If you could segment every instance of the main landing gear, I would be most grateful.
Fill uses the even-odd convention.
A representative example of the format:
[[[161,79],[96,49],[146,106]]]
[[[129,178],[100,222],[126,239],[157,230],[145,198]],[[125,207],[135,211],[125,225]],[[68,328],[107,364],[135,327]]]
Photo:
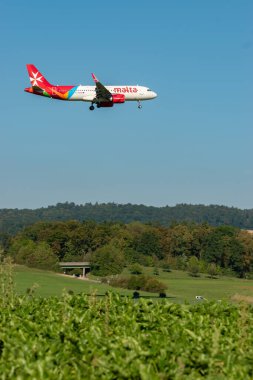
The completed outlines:
[[[138,101],[138,108],[141,109],[142,107],[141,103],[142,102]]]
[[[89,108],[92,112],[95,108],[93,104],[94,104],[94,102],[92,102],[90,107]],[[97,107],[98,108],[102,107],[100,106],[102,105],[98,102],[95,102],[95,103]]]

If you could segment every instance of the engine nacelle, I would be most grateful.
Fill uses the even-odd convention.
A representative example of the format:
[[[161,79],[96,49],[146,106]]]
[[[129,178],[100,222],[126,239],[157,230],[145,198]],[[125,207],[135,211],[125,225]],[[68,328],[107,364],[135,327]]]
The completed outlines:
[[[112,102],[115,103],[124,103],[125,101],[125,95],[123,94],[116,94],[112,95]]]
[[[123,94],[113,94],[110,100],[110,101],[105,102],[101,102],[99,103],[100,107],[112,107],[114,103],[124,103],[125,101],[125,95]]]

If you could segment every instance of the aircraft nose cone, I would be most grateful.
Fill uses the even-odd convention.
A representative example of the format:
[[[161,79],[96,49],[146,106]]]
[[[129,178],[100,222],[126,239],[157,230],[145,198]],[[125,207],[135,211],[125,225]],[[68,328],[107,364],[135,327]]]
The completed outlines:
[[[156,98],[157,97],[157,93],[153,92],[153,97]]]

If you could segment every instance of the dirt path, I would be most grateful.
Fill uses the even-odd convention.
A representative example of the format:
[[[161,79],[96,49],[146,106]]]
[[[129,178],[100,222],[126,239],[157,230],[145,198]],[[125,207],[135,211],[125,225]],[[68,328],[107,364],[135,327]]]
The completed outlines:
[[[65,274],[57,273],[57,275],[62,276],[68,278],[70,278],[79,280],[91,282],[96,283],[100,283],[100,281],[87,278],[88,277],[81,277],[83,276],[78,277],[70,275]]]

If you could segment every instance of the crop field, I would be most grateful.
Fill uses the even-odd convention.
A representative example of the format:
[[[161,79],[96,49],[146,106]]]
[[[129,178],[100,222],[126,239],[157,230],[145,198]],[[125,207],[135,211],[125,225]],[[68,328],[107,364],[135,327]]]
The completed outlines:
[[[196,305],[183,305],[172,303],[166,299],[156,302],[145,299],[135,300],[110,293],[104,298],[65,294],[61,297],[11,297],[0,310],[0,379],[5,380],[13,379],[26,380],[32,379],[41,380],[49,379],[53,380],[106,379],[134,379],[151,380],[172,379],[247,380],[253,378],[253,311],[250,305],[235,305],[224,302],[201,303]]]
[[[239,297],[252,295],[252,281],[229,278],[210,279],[203,275],[198,278],[192,278],[185,272],[176,271],[168,272],[159,271],[159,279],[168,284],[169,298],[159,300],[146,298],[132,299],[132,291],[114,289],[107,285],[64,276],[50,272],[16,266],[14,272],[14,289],[12,283],[12,268],[4,273],[0,293],[0,380],[22,380],[77,380],[85,378],[91,380],[100,379],[111,380],[115,379],[168,380],[200,379],[219,380],[249,380],[253,378],[253,308],[251,304],[226,302],[236,293]],[[196,292],[204,296],[208,301],[197,303],[195,299]],[[34,293],[26,289],[32,289],[34,284],[38,285]],[[153,269],[145,267],[145,272],[151,274]],[[105,294],[102,298],[96,294]]]
[[[195,296],[200,295],[204,297],[208,300],[223,300],[230,301],[233,296],[242,297],[253,297],[253,280],[246,280],[233,277],[220,277],[216,279],[211,279],[203,274],[199,277],[192,277],[186,272],[173,270],[170,273],[159,270],[159,276],[154,276],[163,282],[168,286],[166,292],[172,302],[179,303],[187,302],[191,303],[195,302]],[[101,284],[96,282],[80,280],[76,278],[68,277],[59,275],[52,272],[29,268],[22,266],[15,266],[15,277],[16,291],[20,294],[25,294],[28,288],[31,288],[35,283],[35,295],[44,297],[53,296],[60,296],[65,288],[66,292],[70,290],[76,293],[80,293],[91,294],[95,292],[98,294],[105,294],[109,289],[124,295],[132,295],[133,291],[116,288],[112,288],[106,284]],[[152,275],[153,268],[145,268],[145,273]],[[141,295],[156,295],[151,293],[140,292]]]

